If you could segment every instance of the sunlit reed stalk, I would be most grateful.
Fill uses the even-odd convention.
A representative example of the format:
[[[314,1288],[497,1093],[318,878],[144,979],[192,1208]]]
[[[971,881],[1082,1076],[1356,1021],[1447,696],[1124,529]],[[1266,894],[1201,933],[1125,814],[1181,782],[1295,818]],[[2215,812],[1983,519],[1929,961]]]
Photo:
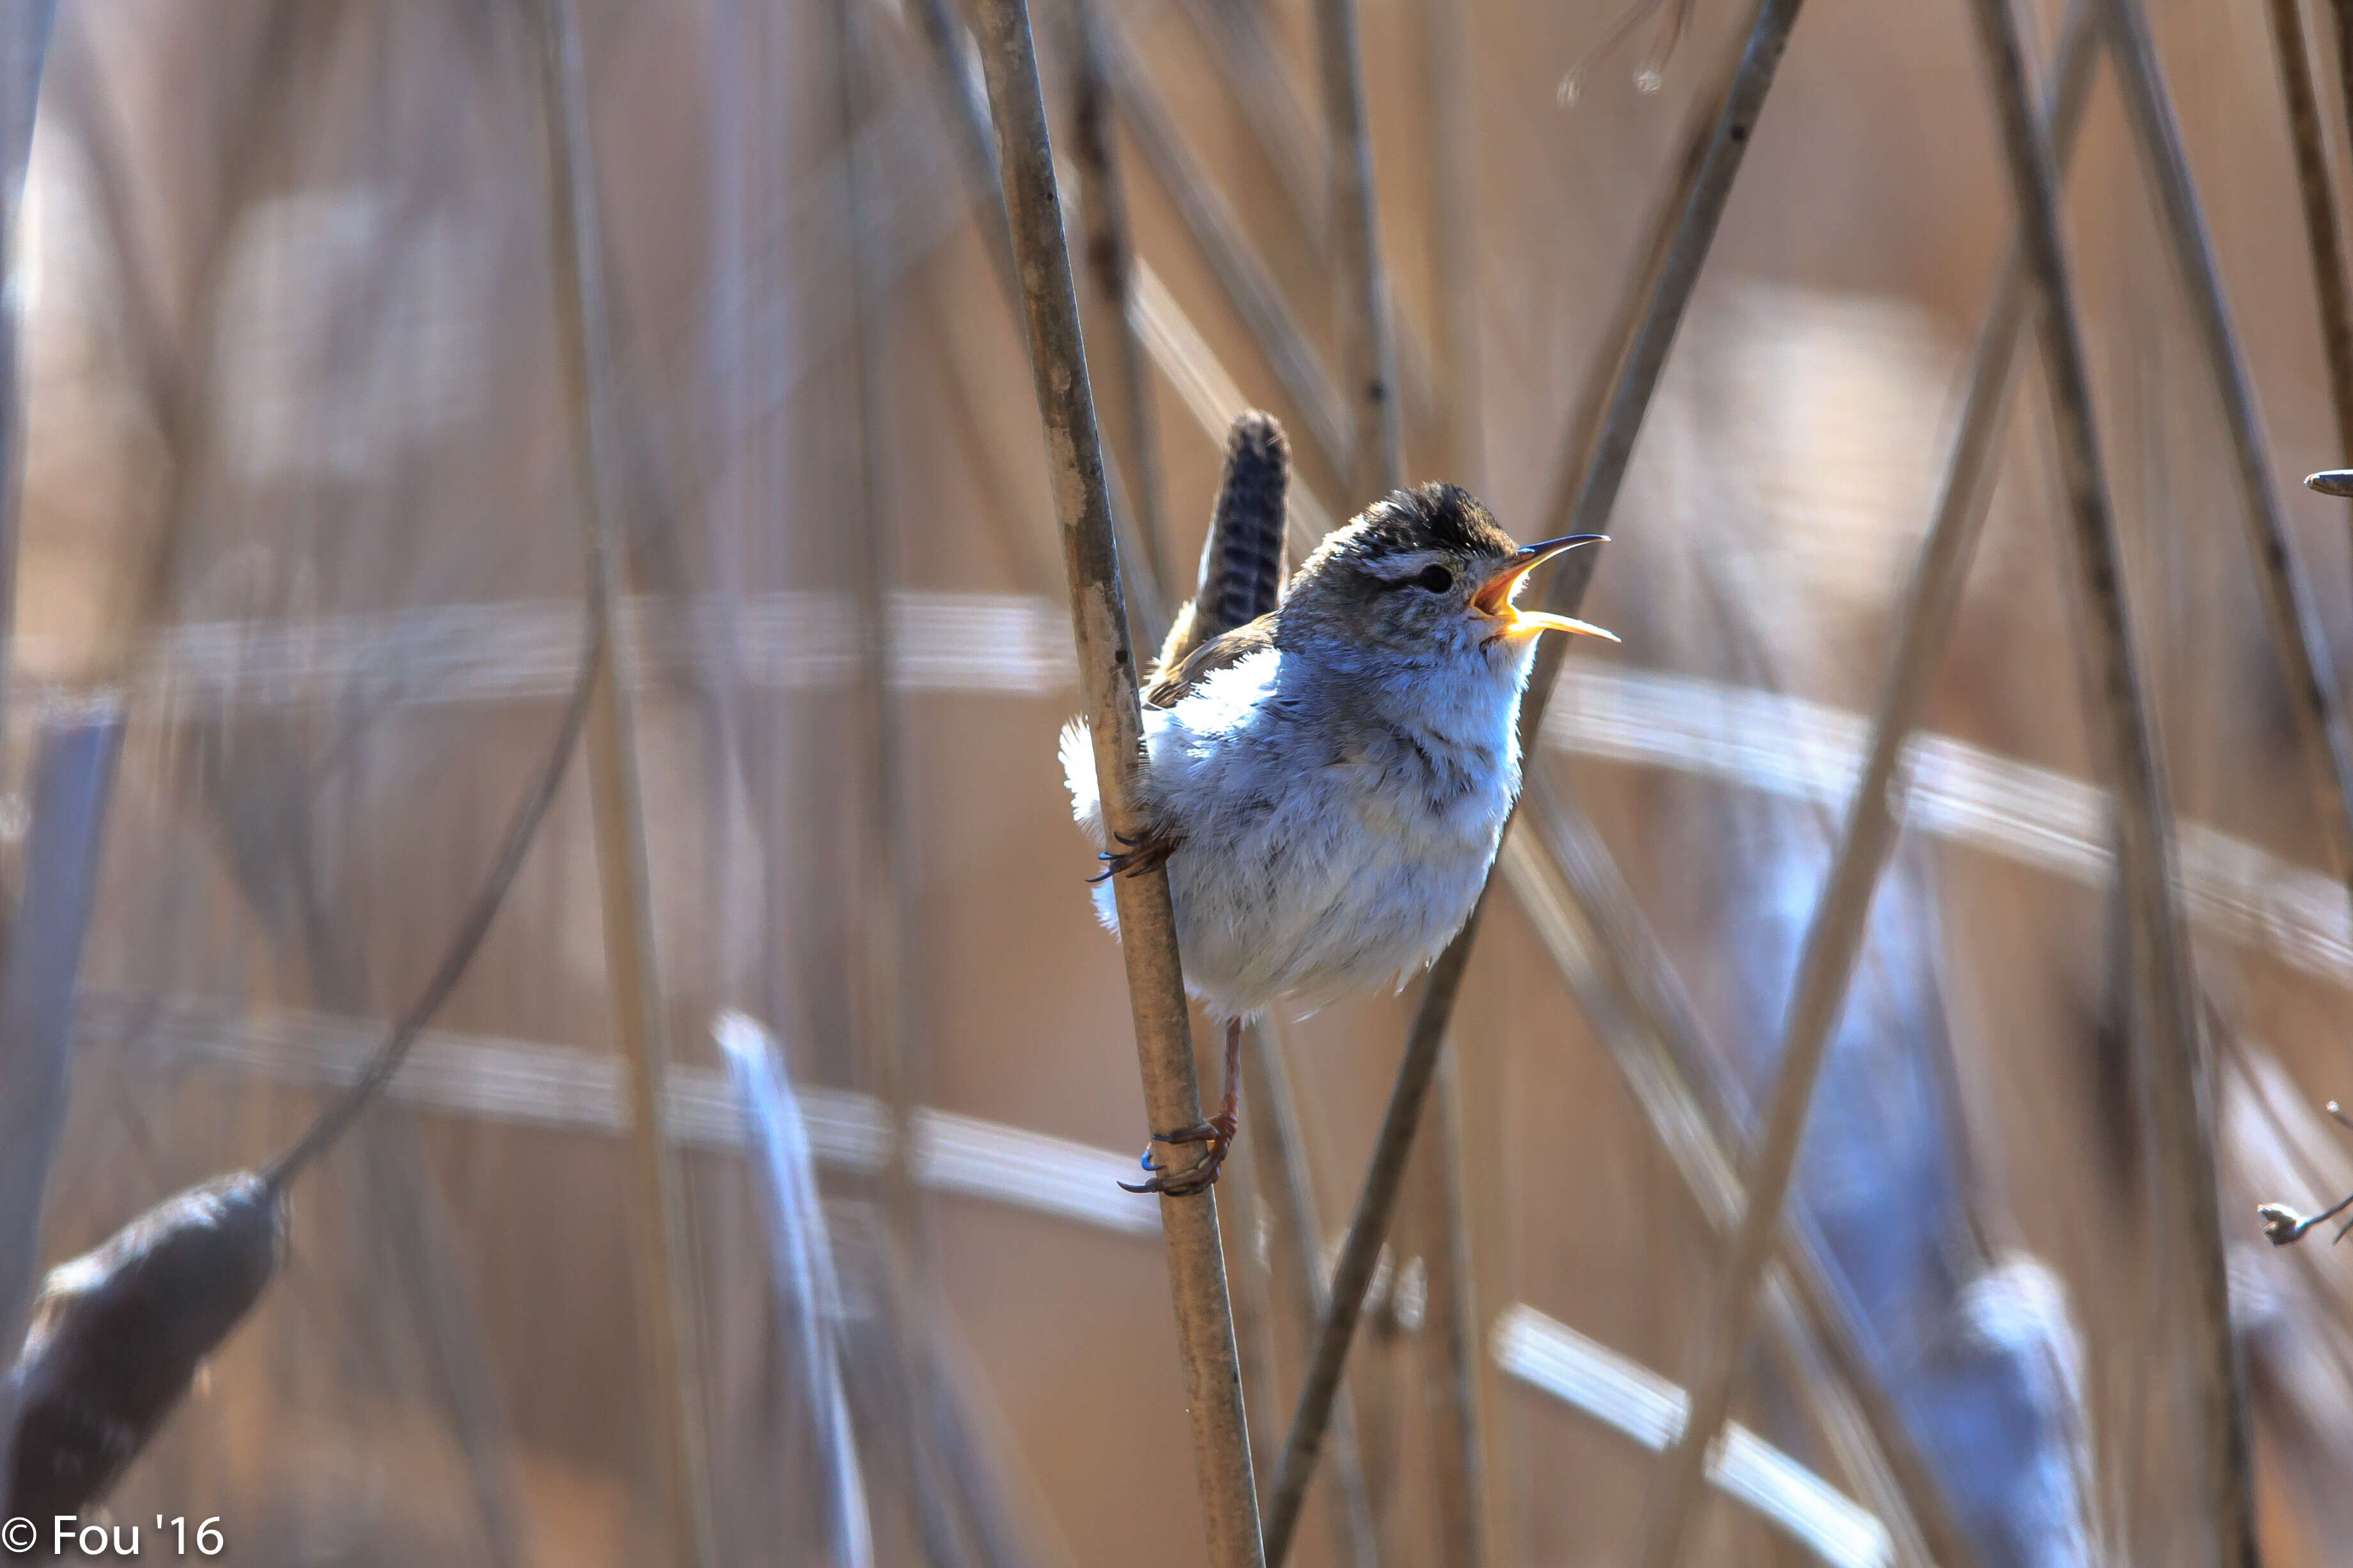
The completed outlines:
[[[1575,526],[1539,532],[1599,531],[1607,521],[1665,359],[1694,289],[1801,0],[1761,0],[1744,39],[1738,61],[1717,90],[1704,94],[1681,166],[1606,341],[1601,370],[1570,432],[1576,481],[1564,487],[1554,512],[1576,519]],[[1332,1284],[1332,1301],[1287,1437],[1284,1458],[1269,1508],[1269,1559],[1279,1563],[1296,1526],[1299,1504],[1321,1446],[1362,1304],[1393,1215],[1405,1164],[1484,907],[1484,892],[1468,921],[1430,968]],[[1540,647],[1521,720],[1522,753],[1531,755],[1562,656],[1551,646]],[[1590,578],[1592,552],[1575,552],[1547,587],[1546,608],[1575,615]]]
[[[620,669],[619,637],[596,638],[588,753],[607,969],[617,1027],[629,1068],[635,1200],[634,1268],[639,1291],[666,1507],[668,1555],[674,1568],[710,1568],[714,1560],[691,1289],[683,1253],[685,1208],[662,1125],[668,1049],[655,963],[643,799],[635,751],[632,679]],[[553,291],[579,510],[599,624],[613,625],[625,555],[609,329],[581,41],[572,0],[533,0],[548,163]]]
[[[1137,658],[1129,640],[1101,449],[1033,43],[1024,0],[987,0],[980,9],[983,58],[1026,307],[1027,337],[1064,546],[1079,668],[1108,831],[1134,838],[1146,827],[1134,798],[1143,750]],[[1196,1195],[1160,1199],[1174,1307],[1211,1568],[1257,1568],[1261,1560],[1257,1504],[1213,1189]],[[1201,1109],[1166,870],[1145,876],[1113,879],[1147,1115],[1154,1129],[1179,1129],[1198,1123]]]
[[[1974,7],[1999,110],[2006,165],[2022,215],[2028,270],[2038,297],[2042,359],[2050,384],[2083,595],[2103,700],[2093,715],[2101,748],[2116,780],[2120,870],[2129,927],[2133,982],[2144,999],[2153,1159],[2161,1201],[2157,1222],[2179,1287],[2193,1401],[2197,1474],[2190,1492],[2221,1568],[2252,1568],[2258,1562],[2246,1405],[2232,1332],[2191,952],[2179,922],[2169,805],[2140,679],[2060,224],[2051,150],[2033,121],[2016,18],[2000,0],[1977,0]]]

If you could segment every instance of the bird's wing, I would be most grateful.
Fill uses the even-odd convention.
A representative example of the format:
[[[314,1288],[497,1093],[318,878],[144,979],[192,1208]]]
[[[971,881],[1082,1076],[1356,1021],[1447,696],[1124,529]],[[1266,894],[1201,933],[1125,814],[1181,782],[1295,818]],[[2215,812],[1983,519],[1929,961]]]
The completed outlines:
[[[1198,645],[1173,670],[1164,667],[1155,676],[1155,683],[1145,694],[1145,702],[1153,708],[1166,709],[1179,701],[1212,672],[1234,665],[1249,656],[1275,646],[1276,616],[1271,612]]]
[[[1290,450],[1281,426],[1270,414],[1247,410],[1231,424],[1220,494],[1201,557],[1196,597],[1178,613],[1155,665],[1155,684],[1165,684],[1188,667],[1192,658],[1215,641],[1271,614],[1279,603],[1285,574],[1285,506],[1290,471]]]

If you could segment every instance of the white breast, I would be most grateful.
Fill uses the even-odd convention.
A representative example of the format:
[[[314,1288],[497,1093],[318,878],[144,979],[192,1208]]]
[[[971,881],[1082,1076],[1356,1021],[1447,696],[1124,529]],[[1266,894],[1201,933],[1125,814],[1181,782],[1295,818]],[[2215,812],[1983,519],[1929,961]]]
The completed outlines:
[[[1524,670],[1474,671],[1380,691],[1377,701],[1312,664],[1271,649],[1214,674],[1171,710],[1146,712],[1148,804],[1184,843],[1168,863],[1187,986],[1219,1016],[1252,1016],[1280,996],[1312,1008],[1354,988],[1397,984],[1430,960],[1469,915],[1519,782],[1514,731]],[[1075,725],[1064,731],[1062,758],[1078,820],[1102,843],[1099,799],[1087,740]],[[1108,884],[1096,889],[1103,921],[1116,930]]]

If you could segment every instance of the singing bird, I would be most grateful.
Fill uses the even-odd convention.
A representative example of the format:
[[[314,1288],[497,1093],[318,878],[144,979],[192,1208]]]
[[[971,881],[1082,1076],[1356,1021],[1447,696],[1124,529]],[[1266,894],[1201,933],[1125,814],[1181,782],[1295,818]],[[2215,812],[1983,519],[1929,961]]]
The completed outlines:
[[[1393,493],[1329,535],[1282,584],[1288,444],[1273,417],[1253,411],[1233,422],[1219,500],[1200,562],[1198,593],[1167,636],[1145,696],[1142,807],[1150,828],[1134,842],[1108,843],[1091,746],[1082,720],[1064,727],[1059,751],[1077,821],[1104,852],[1095,899],[1104,925],[1118,930],[1108,878],[1167,867],[1186,987],[1226,1029],[1226,1080],[1220,1110],[1199,1126],[1153,1134],[1157,1142],[1204,1144],[1200,1159],[1179,1172],[1144,1160],[1153,1176],[1132,1191],[1189,1194],[1212,1184],[1238,1127],[1240,1029],[1279,998],[1311,1008],[1372,984],[1399,984],[1431,961],[1470,916],[1521,781],[1516,721],[1538,634],[1548,628],[1618,640],[1609,632],[1567,616],[1517,609],[1512,600],[1532,570],[1562,552],[1605,537],[1586,534],[1519,548],[1465,489],[1439,482]]]

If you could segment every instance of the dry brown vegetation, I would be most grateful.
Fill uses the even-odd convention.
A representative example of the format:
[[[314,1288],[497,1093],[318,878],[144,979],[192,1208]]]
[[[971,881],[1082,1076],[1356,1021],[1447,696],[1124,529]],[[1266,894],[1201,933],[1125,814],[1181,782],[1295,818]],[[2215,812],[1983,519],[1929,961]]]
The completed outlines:
[[[588,770],[575,768],[471,973],[356,1133],[296,1188],[284,1275],[130,1472],[117,1516],[220,1516],[237,1563],[564,1564],[670,1562],[681,1464],[709,1504],[712,1564],[837,1562],[839,1476],[795,1312],[818,1311],[838,1343],[876,1563],[1208,1563],[1159,1220],[1113,1188],[1146,1128],[1119,947],[1094,926],[1054,734],[1079,706],[1078,661],[978,62],[951,2],[578,1],[601,468],[586,468],[554,226],[539,6],[354,0],[68,0],[56,13],[35,118],[13,286],[22,405],[2,837],[43,837],[31,816],[36,740],[69,700],[118,692],[124,714],[38,1260],[71,1257],[170,1193],[268,1160],[298,1134],[423,984],[477,889],[572,689],[584,592],[585,476],[600,471],[617,553],[648,882],[608,903]],[[1632,1562],[1662,1508],[1687,1520],[1681,1562],[2236,1563],[2196,1376],[2229,1333],[2250,1432],[2256,1533],[2277,1565],[2341,1559],[2353,1522],[2353,1263],[2316,1237],[2276,1251],[2254,1206],[2353,1192],[2353,1142],[2319,1107],[2352,1093],[2353,946],[2332,790],[2316,772],[2250,549],[2248,475],[2266,486],[2300,567],[2327,668],[2353,643],[2346,503],[2308,493],[2342,451],[2271,17],[2220,0],[2143,0],[2261,427],[2245,470],[2114,53],[2094,28],[2089,94],[2058,207],[2139,678],[2170,815],[2185,959],[2134,975],[2168,882],[2121,878],[2107,638],[2083,585],[2087,521],[2035,310],[1990,427],[1981,531],[1939,656],[1925,650],[1910,805],[1833,1013],[1787,1212],[1793,1222],[1728,1359],[1704,1352],[1785,1043],[1800,953],[1902,635],[1908,592],[2015,226],[2010,163],[1970,1],[1813,0],[1796,20],[1606,522],[1586,613],[1624,649],[1578,650],[1551,698],[1525,805],[1469,950],[1437,1091],[1291,1559],[1317,1568]],[[1690,127],[1705,122],[1756,8],[1672,0],[1579,78],[1559,81],[1618,20],[1613,8],[1499,0],[1094,0],[1111,135],[1080,136],[1073,0],[1032,0],[1142,647],[1190,585],[1225,423],[1244,405],[1274,411],[1297,452],[1301,531],[1345,519],[1383,480],[1386,458],[1350,443],[1368,366],[1365,266],[1328,177],[1320,20],[1359,27],[1380,259],[1392,300],[1402,471],[1476,489],[1523,540],[1588,473],[1578,417],[1610,384],[1624,302],[1651,298],[1644,265]],[[1355,1204],[1419,996],[1368,997],[1282,1020],[1254,1054],[1244,1137],[1219,1194],[1240,1370],[1262,1500],[1273,1494],[1329,1268]],[[642,1202],[604,910],[629,907],[650,932],[667,1040],[683,1380],[649,1376]],[[780,1274],[764,1153],[712,1033],[736,1009],[768,1030],[807,1114],[840,1301],[797,1308]],[[1639,1372],[1678,1386],[1729,1379],[1730,1416],[1839,1494],[1802,1493],[1796,1521],[1667,1490]],[[2325,185],[2349,195],[2337,7],[2276,6],[2306,31]],[[1124,187],[1132,337],[1094,291],[1102,186]],[[33,16],[0,37],[0,129],[22,138]],[[2019,11],[2046,92],[2063,27],[2056,3]],[[1674,13],[1689,11],[1655,92],[1634,75]],[[2218,1229],[2184,1139],[2212,1142]]]

